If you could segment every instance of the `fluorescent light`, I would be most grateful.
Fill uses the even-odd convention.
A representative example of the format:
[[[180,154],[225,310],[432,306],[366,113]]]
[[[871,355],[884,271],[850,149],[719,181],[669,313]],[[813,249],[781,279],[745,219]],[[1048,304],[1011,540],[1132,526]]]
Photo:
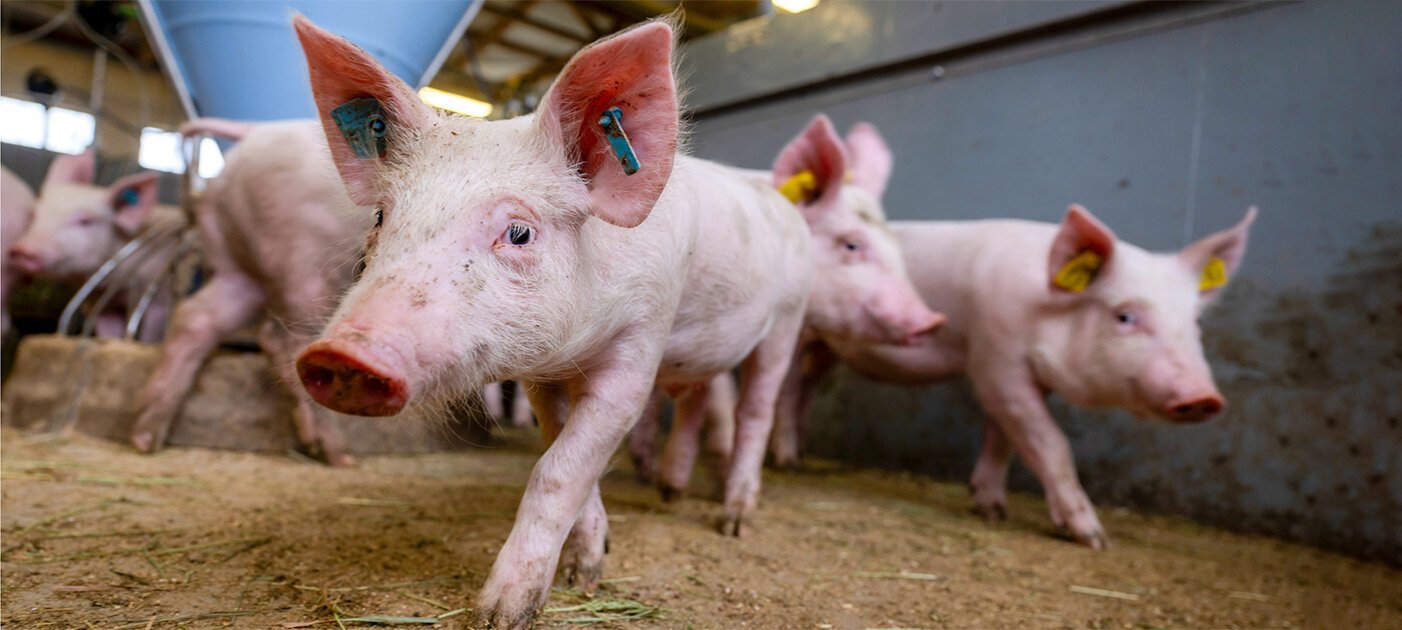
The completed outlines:
[[[174,173],[183,173],[185,169],[185,159],[183,155],[184,140],[179,132],[170,132],[154,127],[143,128],[138,153],[138,163],[144,168]],[[204,138],[201,143],[200,160],[200,176],[206,179],[211,179],[217,176],[225,164],[221,152],[216,142],[210,138]]]
[[[68,154],[81,154],[93,143],[95,136],[95,117],[88,113],[56,107],[51,107],[48,112],[48,127],[45,148],[51,151]]]
[[[469,116],[483,118],[489,116],[493,110],[493,106],[489,103],[429,87],[423,87],[418,93],[421,99],[430,106]]]
[[[0,141],[33,148],[43,148],[46,128],[46,109],[41,103],[6,97],[0,97]]]
[[[790,13],[799,13],[814,8],[819,2],[819,0],[770,0],[775,7]]]

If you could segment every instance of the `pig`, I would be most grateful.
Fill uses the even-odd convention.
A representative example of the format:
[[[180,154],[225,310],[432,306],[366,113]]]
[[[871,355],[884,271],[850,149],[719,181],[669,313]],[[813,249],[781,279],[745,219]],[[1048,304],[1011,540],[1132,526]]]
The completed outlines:
[[[796,432],[820,376],[839,361],[867,377],[886,382],[924,384],[966,373],[986,414],[982,447],[970,484],[979,511],[991,520],[1006,518],[1006,475],[1014,451],[1021,456],[1043,484],[1052,521],[1086,546],[1103,550],[1110,542],[1078,479],[1068,442],[1046,406],[1046,394],[1055,392],[1071,404],[1089,408],[1121,408],[1140,416],[1180,423],[1202,422],[1222,411],[1226,402],[1215,385],[1201,346],[1198,319],[1241,265],[1256,208],[1249,208],[1238,225],[1205,237],[1174,253],[1152,253],[1123,241],[1080,205],[1071,205],[1060,225],[1026,221],[896,222],[892,224],[912,279],[925,300],[950,318],[942,330],[917,345],[903,347],[825,339],[802,360],[801,378],[785,387],[778,414],[784,431]],[[794,461],[799,435],[775,441],[779,463]]]
[[[826,116],[819,114],[777,155],[772,172],[764,174],[776,188],[787,188],[795,195],[809,227],[813,243],[813,278],[799,349],[824,339],[883,344],[910,345],[938,328],[945,317],[927,307],[907,276],[900,249],[886,224],[881,201],[894,162],[889,149],[875,127],[867,123],[855,124],[844,141]],[[699,426],[678,425],[668,440],[658,482],[664,498],[676,496],[687,486],[695,456]],[[811,185],[794,185],[794,177],[812,174]],[[797,378],[802,362],[794,364],[786,381]],[[651,469],[644,456],[634,453],[645,471]],[[640,424],[638,432],[656,431]],[[713,445],[712,453],[724,457]],[[725,420],[719,416],[712,426]]]
[[[365,267],[318,340],[301,352],[296,363],[305,389],[319,404],[355,415],[390,416],[412,407],[433,408],[495,380],[523,382],[547,446],[529,480],[513,527],[477,600],[478,626],[529,626],[546,599],[558,564],[564,581],[591,592],[600,580],[608,526],[597,482],[657,384],[675,396],[681,416],[701,414],[710,378],[743,364],[736,419],[737,435],[720,528],[737,536],[754,513],[760,489],[759,469],[772,424],[774,404],[801,326],[810,275],[808,233],[802,217],[764,178],[680,153],[678,103],[672,68],[673,28],[665,22],[648,22],[586,46],[569,61],[532,115],[494,122],[431,111],[407,85],[358,48],[297,16],[293,22],[307,57],[315,100],[338,169],[353,201],[374,206],[382,219],[368,237]],[[616,144],[604,135],[605,123],[617,132]]]
[[[320,418],[300,386],[294,367],[294,359],[335,307],[339,296],[350,284],[363,237],[374,224],[373,212],[352,203],[338,178],[318,123],[312,119],[256,123],[207,118],[187,122],[180,131],[187,136],[206,133],[240,141],[228,154],[223,172],[210,184],[197,205],[196,227],[211,277],[194,295],[178,304],[158,363],[139,395],[140,411],[129,438],[138,451],[151,452],[161,448],[201,366],[222,339],[265,316],[259,336],[260,347],[270,356],[281,381],[296,398],[295,420],[296,436],[310,453],[340,467],[355,463],[334,425]]]
[[[60,155],[53,160],[36,200],[32,224],[19,240],[7,248],[7,268],[23,276],[76,284],[82,283],[123,246],[138,236],[184,225],[184,216],[177,208],[158,204],[158,173],[148,171],[124,177],[105,188],[93,185],[96,167],[94,154],[90,151],[77,155]],[[97,335],[106,338],[120,337],[125,333],[126,307],[131,305],[149,283],[160,279],[169,257],[157,254],[137,262],[130,277],[130,286],[122,289],[108,309],[95,314]],[[147,312],[139,338],[144,341],[155,341],[161,336],[170,295],[162,290]]]
[[[0,243],[1,251],[8,252],[13,244],[16,243],[32,222],[35,198],[32,190],[25,182],[9,169],[0,168]],[[0,332],[4,337],[8,337],[11,329],[11,320],[8,309],[8,297],[10,289],[20,277],[19,272],[0,258],[0,298],[0,322],[4,323]]]
[[[483,388],[481,395],[487,416],[498,422],[506,420],[506,412],[504,404],[504,389],[501,382],[493,382]],[[512,426],[519,427],[528,427],[533,425],[533,415],[523,387],[517,384],[513,390],[511,416],[509,420]]]

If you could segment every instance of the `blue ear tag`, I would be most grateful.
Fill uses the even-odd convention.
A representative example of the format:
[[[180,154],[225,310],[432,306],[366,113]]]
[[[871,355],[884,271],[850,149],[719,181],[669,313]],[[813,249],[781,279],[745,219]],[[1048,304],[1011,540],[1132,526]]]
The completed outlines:
[[[599,121],[599,125],[603,130],[626,175],[634,175],[640,168],[640,164],[633,149],[621,122],[622,113],[620,107],[613,107],[603,113]]]
[[[139,193],[134,189],[128,188],[121,191],[120,196],[120,200],[124,207],[127,206],[133,206],[137,204],[139,200]]]
[[[382,105],[377,99],[367,97],[351,100],[337,107],[330,112],[332,118],[358,159],[364,160],[384,156],[387,148],[386,138],[387,128]]]

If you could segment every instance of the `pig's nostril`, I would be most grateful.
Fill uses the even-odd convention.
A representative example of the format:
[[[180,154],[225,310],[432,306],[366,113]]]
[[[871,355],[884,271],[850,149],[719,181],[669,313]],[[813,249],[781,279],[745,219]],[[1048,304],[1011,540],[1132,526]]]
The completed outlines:
[[[330,369],[325,367],[313,365],[307,365],[303,367],[301,376],[305,384],[311,387],[322,388],[329,386],[333,382],[335,377],[334,372]]]
[[[1186,416],[1192,414],[1196,408],[1193,405],[1187,404],[1177,406],[1174,410],[1175,414],[1182,416]]]
[[[367,375],[363,379],[361,386],[365,395],[374,398],[387,398],[391,396],[393,388],[387,380],[375,376]]]

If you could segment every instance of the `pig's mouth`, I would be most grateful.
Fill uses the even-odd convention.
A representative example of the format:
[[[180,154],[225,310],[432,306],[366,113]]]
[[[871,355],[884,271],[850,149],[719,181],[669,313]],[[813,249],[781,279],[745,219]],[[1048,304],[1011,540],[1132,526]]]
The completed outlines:
[[[370,352],[349,342],[338,339],[323,339],[310,345],[302,352],[297,361],[298,374],[308,394],[321,405],[342,413],[364,416],[388,416],[398,414],[408,403],[411,397],[411,390],[402,370],[393,366],[394,358]]]

